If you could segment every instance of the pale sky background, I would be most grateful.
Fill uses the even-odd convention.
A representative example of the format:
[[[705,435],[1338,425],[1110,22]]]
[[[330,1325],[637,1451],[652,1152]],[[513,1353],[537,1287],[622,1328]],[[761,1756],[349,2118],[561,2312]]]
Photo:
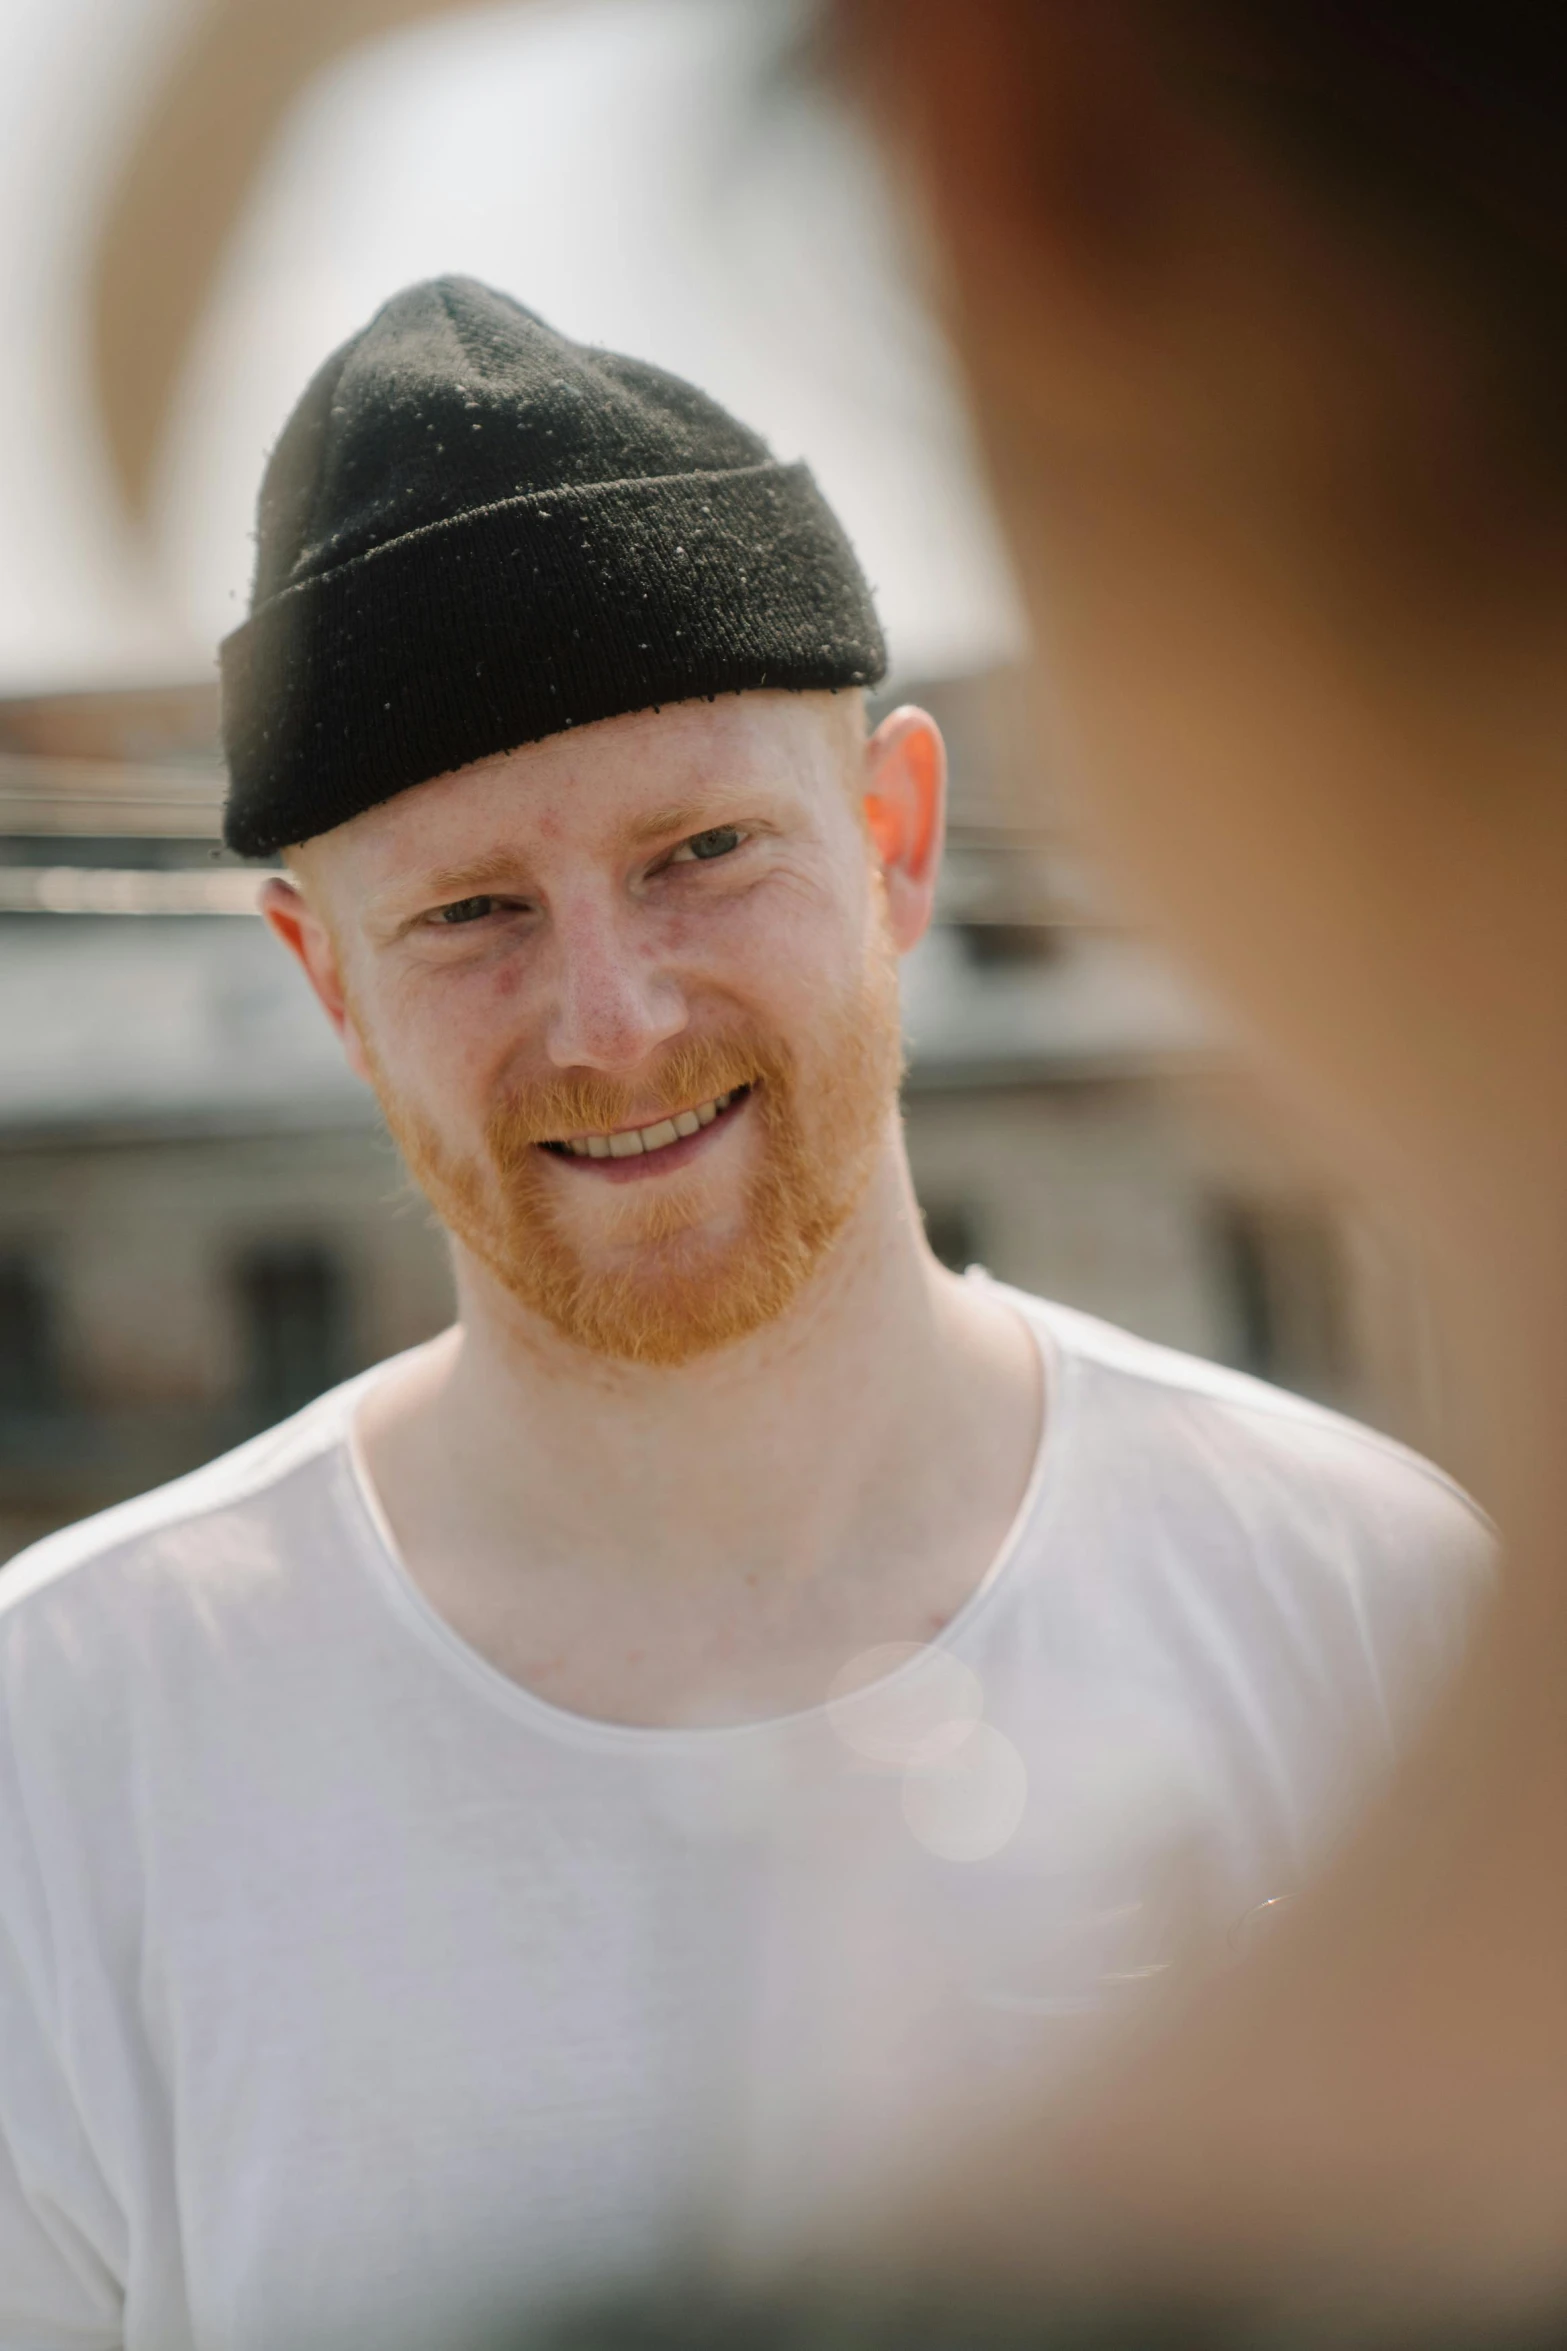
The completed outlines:
[[[459,270],[506,288],[569,334],[629,350],[689,375],[767,435],[781,457],[807,456],[862,552],[903,678],[966,674],[1019,653],[1022,625],[946,353],[921,301],[877,164],[851,120],[787,65],[806,0],[546,0],[481,8],[394,36],[341,62],[307,90],[283,128],[229,254],[179,393],[147,545],[121,521],[84,379],[86,267],[95,212],[149,83],[194,0],[0,0],[0,289],[8,331],[0,355],[0,691],[208,674],[215,639],[241,616],[248,582],[250,515],[261,464],[294,398],[319,361],[401,283]]]

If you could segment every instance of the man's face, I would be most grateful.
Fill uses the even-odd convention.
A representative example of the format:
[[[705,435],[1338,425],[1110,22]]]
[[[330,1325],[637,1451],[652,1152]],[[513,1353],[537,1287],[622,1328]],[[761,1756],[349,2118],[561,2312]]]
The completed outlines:
[[[293,860],[332,975],[305,956],[324,998],[337,986],[350,1054],[372,1081],[415,1176],[457,1239],[525,1307],[594,1352],[669,1365],[747,1335],[793,1302],[856,1208],[892,1135],[900,1058],[893,940],[858,797],[864,750],[857,700],[756,693],[608,721],[429,782],[306,846]]]

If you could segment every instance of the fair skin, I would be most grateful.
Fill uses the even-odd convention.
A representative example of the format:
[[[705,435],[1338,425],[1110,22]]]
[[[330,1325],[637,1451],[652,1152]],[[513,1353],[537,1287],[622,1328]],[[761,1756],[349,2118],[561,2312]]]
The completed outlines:
[[[1008,1307],[938,1266],[925,1245],[895,1115],[889,1111],[860,1205],[788,1311],[745,1338],[675,1366],[615,1360],[583,1347],[522,1306],[468,1247],[454,1243],[458,1323],[372,1389],[359,1418],[364,1458],[408,1571],[448,1624],[503,1672],[557,1705],[601,1719],[654,1726],[756,1719],[821,1703],[839,1670],[868,1647],[933,1638],[983,1577],[1019,1504],[1037,1443],[1041,1384],[1032,1342]],[[867,742],[851,697],[749,694],[608,720],[428,782],[303,847],[263,893],[267,921],[299,960],[357,1071],[380,1078],[456,1151],[478,1152],[498,1084],[591,1073],[646,1087],[670,1048],[738,1012],[785,1037],[810,1026],[824,988],[862,958],[880,905],[899,954],[927,928],[940,853],[945,760],[937,730],[920,711],[897,711]],[[715,1232],[734,1216],[763,1144],[754,1102],[745,1100],[670,1152],[629,1158],[544,1157],[553,1208],[590,1265],[615,1251],[626,1186],[701,1187]]]

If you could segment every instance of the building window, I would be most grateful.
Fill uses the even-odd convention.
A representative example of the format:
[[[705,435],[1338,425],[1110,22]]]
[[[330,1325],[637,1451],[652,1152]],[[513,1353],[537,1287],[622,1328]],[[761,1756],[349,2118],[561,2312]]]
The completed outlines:
[[[1039,922],[960,920],[955,924],[970,964],[985,972],[1040,968],[1060,959],[1064,936],[1059,926]]]
[[[350,1362],[347,1285],[339,1257],[329,1246],[311,1240],[258,1244],[244,1255],[235,1271],[245,1355],[245,1399],[259,1418],[272,1419],[294,1411],[348,1375]]]
[[[1225,1202],[1214,1219],[1217,1251],[1231,1334],[1229,1359],[1236,1367],[1309,1396],[1327,1400],[1342,1392],[1348,1373],[1344,1264],[1336,1224],[1320,1206],[1296,1201]]]
[[[56,1300],[44,1263],[34,1252],[15,1248],[0,1250],[0,1412],[11,1414],[46,1411],[59,1405],[61,1392]]]
[[[960,1273],[980,1260],[979,1224],[971,1204],[962,1200],[923,1205],[922,1211],[927,1239],[933,1253],[942,1264]]]

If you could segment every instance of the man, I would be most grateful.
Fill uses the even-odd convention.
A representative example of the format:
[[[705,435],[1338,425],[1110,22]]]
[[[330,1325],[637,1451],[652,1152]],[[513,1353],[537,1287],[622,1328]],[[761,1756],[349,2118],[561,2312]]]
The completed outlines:
[[[539,2301],[704,2248],[717,2214],[744,2235],[918,2151],[1026,2056],[1043,2065],[1194,1939],[1228,1942],[1294,1881],[1452,1649],[1482,1542],[1475,1515],[1435,1471],[1330,1415],[934,1263],[923,1242],[899,1137],[895,963],[928,922],[941,844],[942,750],[929,719],[904,709],[866,738],[860,695],[883,665],[869,594],[816,488],[687,384],[564,339],[484,287],[443,279],[394,298],[307,389],[267,470],[252,613],[223,655],[233,844],[289,858],[264,899],[453,1238],[458,1325],[193,1477],[40,1546],[5,1577],[0,1982],[0,2344],[459,2344]]]

